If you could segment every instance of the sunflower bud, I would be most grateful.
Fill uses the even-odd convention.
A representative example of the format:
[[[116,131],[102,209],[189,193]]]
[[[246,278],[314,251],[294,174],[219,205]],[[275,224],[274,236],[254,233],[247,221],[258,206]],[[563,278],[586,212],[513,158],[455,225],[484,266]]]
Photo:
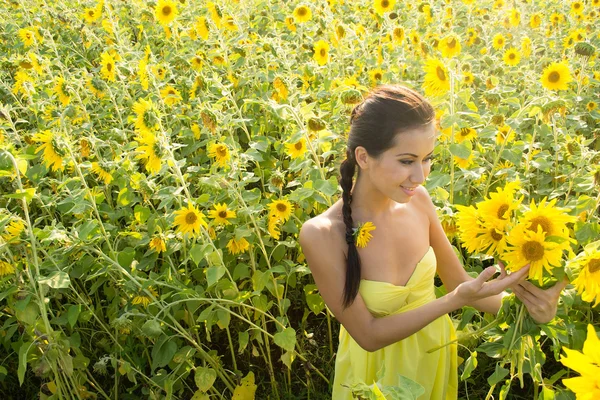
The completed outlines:
[[[504,125],[505,119],[504,115],[498,114],[499,115],[494,115],[491,120],[491,123],[497,126],[500,126]]]
[[[490,105],[495,105],[499,104],[500,100],[500,95],[493,93],[487,93],[485,94],[484,95],[484,100]]]
[[[351,105],[354,104],[360,103],[362,100],[362,96],[360,92],[358,90],[354,89],[344,91],[341,95],[341,100],[343,104]]]
[[[203,123],[213,134],[216,132],[216,119],[212,113],[206,111],[202,111],[200,115]]]
[[[552,101],[551,101],[542,106],[542,110],[544,114],[549,114],[558,110],[565,107],[566,105],[565,101],[560,99]]]
[[[595,185],[600,187],[600,168],[597,168],[593,175],[594,179],[594,183]]]
[[[575,53],[579,55],[587,57],[591,57],[595,54],[595,50],[594,46],[589,43],[584,42],[580,42],[575,45]]]
[[[324,121],[319,118],[310,118],[308,122],[308,126],[311,131],[320,131],[324,129],[325,129],[326,125]]]

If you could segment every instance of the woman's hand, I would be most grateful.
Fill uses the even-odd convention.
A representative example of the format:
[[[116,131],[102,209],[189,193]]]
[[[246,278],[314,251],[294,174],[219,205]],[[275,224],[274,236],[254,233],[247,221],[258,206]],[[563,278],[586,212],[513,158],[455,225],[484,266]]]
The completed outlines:
[[[545,290],[538,287],[527,281],[524,281],[511,286],[511,288],[515,294],[524,304],[534,321],[539,324],[544,324],[550,322],[556,314],[558,301],[561,292],[569,282],[566,277],[553,286]]]
[[[496,272],[495,267],[491,266],[482,271],[477,278],[464,282],[457,286],[454,291],[456,296],[458,296],[462,305],[467,305],[481,299],[501,293],[509,287],[513,287],[518,285],[520,281],[524,280],[528,274],[529,270],[529,265],[511,274],[507,274],[503,264],[499,263],[501,270],[501,275],[492,280],[488,281]]]

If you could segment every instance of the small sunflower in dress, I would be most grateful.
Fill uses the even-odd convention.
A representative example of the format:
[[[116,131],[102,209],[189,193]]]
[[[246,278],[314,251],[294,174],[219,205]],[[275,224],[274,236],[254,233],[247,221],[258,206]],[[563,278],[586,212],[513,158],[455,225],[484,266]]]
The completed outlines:
[[[372,222],[368,221],[367,222],[359,224],[357,228],[354,228],[354,234],[355,242],[357,247],[362,248],[366,247],[368,243],[373,237],[370,232],[376,229],[376,226]]]
[[[174,223],[176,227],[176,232],[185,234],[189,233],[196,234],[200,233],[201,226],[207,227],[207,224],[201,211],[200,211],[193,206],[190,204],[186,207],[182,207],[179,211],[175,212],[175,218]]]

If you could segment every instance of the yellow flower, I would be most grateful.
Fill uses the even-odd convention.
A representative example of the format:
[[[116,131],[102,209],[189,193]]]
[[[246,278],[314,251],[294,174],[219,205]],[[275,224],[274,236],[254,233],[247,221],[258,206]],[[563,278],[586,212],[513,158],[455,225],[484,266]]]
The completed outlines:
[[[197,210],[192,204],[188,204],[188,206],[182,208],[175,213],[174,223],[176,227],[176,232],[186,234],[191,233],[195,235],[199,234],[202,226],[207,227],[207,224],[201,211]]]
[[[231,157],[228,147],[222,143],[213,143],[208,146],[208,156],[215,158],[215,161],[219,167],[227,167],[229,161]]]
[[[499,33],[495,35],[493,39],[493,44],[494,49],[498,50],[502,49],[505,45],[506,41],[504,37],[501,33]]]
[[[585,246],[584,251],[570,262],[570,267],[578,273],[577,277],[573,282],[577,291],[583,300],[590,303],[595,301],[594,308],[600,304],[600,242],[597,241]]]
[[[57,94],[62,105],[65,106],[69,104],[70,102],[71,97],[69,96],[69,92],[66,86],[66,80],[62,77],[58,77],[55,84],[53,89],[55,94]]]
[[[530,20],[530,26],[532,29],[536,29],[537,28],[541,25],[542,19],[542,14],[540,13],[535,13],[531,15]]]
[[[312,19],[312,14],[311,10],[308,6],[304,5],[298,5],[294,10],[293,15],[295,22],[299,24],[306,22],[307,22]]]
[[[551,90],[568,90],[568,83],[572,81],[572,78],[568,67],[565,62],[554,62],[544,69],[541,79],[541,82],[544,87]]]
[[[369,76],[371,84],[374,86],[380,83],[383,78],[383,74],[384,72],[381,68],[377,68],[370,71],[369,72]]]
[[[148,90],[149,85],[147,68],[148,64],[148,60],[146,56],[139,60],[138,67],[138,76],[140,83],[140,84],[144,90]]]
[[[99,78],[95,77],[91,77],[87,79],[86,83],[86,87],[91,91],[94,96],[100,99],[104,97],[105,93],[103,91],[102,82]]]
[[[3,239],[8,242],[14,239],[18,239],[25,228],[24,222],[20,219],[14,219],[4,228],[5,232],[2,236]]]
[[[237,240],[234,238],[230,239],[226,246],[231,254],[235,255],[236,254],[246,252],[249,248],[249,242],[244,238]]]
[[[372,238],[370,232],[376,229],[376,226],[372,222],[368,221],[363,224],[359,224],[358,228],[354,228],[354,234],[356,245],[357,247],[362,248],[366,247],[368,243]]]
[[[155,10],[155,15],[160,24],[165,26],[170,24],[176,17],[178,13],[176,3],[171,0],[158,0]]]
[[[289,158],[295,159],[300,157],[307,151],[306,142],[304,138],[301,138],[298,142],[294,143],[286,143],[285,145],[287,154],[291,157]]]
[[[101,13],[100,13],[94,8],[86,8],[83,16],[85,21],[89,24],[91,24],[97,20],[101,17]]]
[[[528,57],[532,54],[531,39],[526,36],[522,38],[521,45],[521,53],[522,51],[524,57]]]
[[[218,29],[222,28],[221,27],[222,14],[220,8],[212,2],[208,2],[207,5],[207,9],[208,9],[212,19]]]
[[[383,15],[384,13],[392,11],[395,5],[396,1],[397,0],[374,0],[374,4],[373,5],[375,10],[379,15]]]
[[[473,74],[471,72],[467,71],[465,72],[463,72],[463,76],[462,83],[467,86],[471,86],[474,82],[475,78]]]
[[[432,96],[443,94],[450,90],[450,78],[447,70],[444,64],[439,60],[431,57],[426,63],[424,68],[426,73],[424,79],[423,87],[425,91],[426,95],[434,95]]]
[[[405,37],[405,32],[403,28],[401,27],[395,27],[392,33],[393,42],[396,44],[401,45],[404,43]]]
[[[502,230],[509,224],[512,216],[512,212],[518,209],[523,199],[522,196],[519,200],[514,198],[515,193],[519,186],[519,182],[511,182],[504,187],[500,187],[493,193],[489,193],[489,198],[477,203],[477,208],[485,225],[492,225]]]
[[[15,270],[14,266],[4,261],[1,261],[0,259],[0,276],[4,276],[13,274],[15,271]]]
[[[161,97],[162,97],[165,104],[170,106],[176,104],[181,101],[182,98],[180,93],[178,90],[171,86],[167,86],[160,91]]]
[[[151,239],[151,240],[149,244],[149,247],[153,250],[157,252],[157,253],[166,252],[166,244],[162,237],[160,236],[156,236]]]
[[[112,182],[113,178],[109,171],[107,170],[97,162],[93,162],[91,167],[91,171],[95,173],[102,180],[103,180],[106,185],[110,184]]]
[[[314,45],[314,53],[313,57],[319,65],[326,65],[329,61],[329,44],[323,40],[318,40]]]
[[[597,108],[597,103],[591,101],[586,104],[586,109],[591,112]]]
[[[148,307],[148,306],[152,300],[150,296],[143,292],[141,292],[133,298],[132,303],[134,305],[140,304],[144,307]],[[146,288],[151,292],[154,297],[158,297],[158,293],[157,292],[154,288],[150,287]]]
[[[43,151],[42,157],[45,164],[54,171],[60,170],[64,170],[63,159],[66,154],[64,150],[58,145],[57,139],[51,131],[44,131],[37,134],[33,137],[33,141],[42,143],[43,144],[36,149],[36,153],[42,151]]]
[[[274,216],[270,216],[268,220],[268,229],[269,235],[275,239],[275,240],[279,240],[280,238],[281,233],[278,225],[281,221],[280,219]]]
[[[284,21],[286,26],[290,31],[295,32],[296,32],[296,27],[294,24],[294,18],[292,17],[286,17]]]
[[[142,160],[147,171],[153,174],[160,171],[162,164],[161,159],[162,151],[155,135],[149,131],[140,131],[138,135],[134,138],[138,143],[137,151],[141,153],[136,156],[136,159],[140,159]]]
[[[214,210],[210,210],[208,214],[210,218],[214,218],[216,225],[227,225],[232,223],[227,220],[236,217],[236,213],[228,209],[227,205],[223,203],[224,204],[214,204]]]
[[[115,81],[116,75],[115,58],[114,60],[113,56],[106,52],[101,54],[101,63],[102,67],[100,73],[103,78],[109,81]]]
[[[471,152],[467,159],[457,156],[453,156],[453,159],[456,165],[463,169],[467,169],[470,167],[474,164],[474,156],[472,152]]]
[[[568,209],[560,208],[555,206],[557,199],[554,199],[547,203],[545,196],[537,206],[532,199],[530,206],[530,210],[524,213],[520,220],[531,231],[536,232],[538,227],[541,226],[543,231],[547,236],[556,237],[558,236],[567,239],[569,238],[569,231],[567,227],[567,223],[573,223],[577,220],[576,216],[567,215]],[[565,248],[569,247],[569,240],[565,240],[563,244]]]
[[[584,10],[584,6],[582,2],[580,1],[573,1],[571,4],[571,6],[570,13],[576,15],[580,15],[582,14]]]
[[[509,246],[501,257],[507,261],[507,269],[513,271],[517,271],[529,264],[529,279],[536,279],[540,285],[543,283],[543,277],[544,269],[551,273],[552,268],[560,266],[563,251],[558,243],[547,241],[546,235],[543,231],[542,226],[538,225],[537,232],[529,231],[525,225],[519,224],[510,231],[507,241]]]
[[[156,66],[151,68],[155,76],[160,80],[164,80],[166,76],[167,72],[166,68],[165,68],[161,66]]]
[[[203,40],[207,40],[209,35],[209,29],[207,24],[206,23],[206,17],[198,17],[194,26],[195,29],[197,33]]]
[[[562,379],[562,382],[565,386],[575,393],[577,400],[592,400],[600,398],[600,340],[592,324],[587,324],[587,336],[583,346],[582,352],[569,349],[563,346],[563,350],[567,356],[561,356],[561,363],[567,367],[574,370],[580,374],[580,377]]]
[[[197,71],[199,71],[202,69],[203,61],[201,56],[197,55],[196,55],[190,59],[190,63],[193,69]]]
[[[509,143],[513,141],[515,137],[515,133],[513,129],[508,125],[504,124],[503,126],[499,127],[496,136],[496,143],[501,146],[504,142]]]
[[[293,211],[293,206],[289,201],[284,199],[279,199],[281,200],[276,200],[270,203],[269,208],[270,212],[270,216],[276,217],[285,223],[289,219]]]
[[[520,60],[520,55],[518,51],[514,48],[510,48],[504,53],[503,60],[507,65],[512,66],[519,64]]]
[[[238,28],[232,16],[228,15],[227,15],[223,17],[223,24],[226,29],[230,31],[235,32],[239,29]]]
[[[461,50],[461,47],[459,39],[455,34],[450,34],[442,39],[439,43],[438,48],[441,52],[443,57],[447,58],[451,58],[460,54]]]
[[[23,29],[19,29],[18,34],[22,41],[25,46],[25,47],[29,47],[33,45],[35,42],[35,33],[32,29],[28,28],[21,28]]]
[[[149,100],[140,99],[133,104],[133,110],[136,114],[135,121],[135,128],[141,133],[145,133],[149,134],[157,128],[158,124],[158,119],[153,103]]]
[[[477,137],[477,133],[474,128],[464,127],[466,128],[462,128],[455,133],[455,139],[457,143],[461,143],[466,140],[469,141],[476,138]]]
[[[458,235],[465,248],[472,253],[478,252],[484,250],[481,238],[485,229],[484,224],[475,206],[469,206],[457,205],[455,206],[458,211],[456,215],[456,225],[458,229]],[[498,233],[496,240],[498,241],[503,239],[502,235]],[[495,230],[491,233],[496,234]]]
[[[468,46],[472,46],[476,43],[478,39],[478,35],[476,29],[474,28],[468,28],[466,32],[467,36],[467,44]]]

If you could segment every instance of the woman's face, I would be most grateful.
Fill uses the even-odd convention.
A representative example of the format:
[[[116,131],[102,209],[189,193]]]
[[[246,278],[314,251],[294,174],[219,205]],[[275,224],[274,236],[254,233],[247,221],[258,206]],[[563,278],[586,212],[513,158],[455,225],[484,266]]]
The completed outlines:
[[[436,125],[432,123],[426,126],[414,128],[397,134],[392,146],[376,158],[367,156],[366,170],[361,171],[382,194],[399,203],[407,203],[415,193],[415,188],[424,183],[431,170],[431,165],[436,139]]]

